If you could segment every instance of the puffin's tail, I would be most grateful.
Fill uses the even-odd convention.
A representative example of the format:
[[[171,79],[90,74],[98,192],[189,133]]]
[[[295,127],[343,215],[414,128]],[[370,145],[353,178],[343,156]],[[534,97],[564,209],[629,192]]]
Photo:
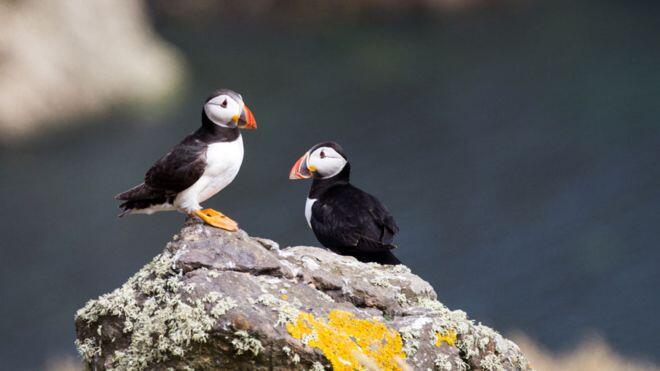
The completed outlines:
[[[390,243],[386,243],[365,237],[366,236],[360,236],[358,243],[352,250],[350,254],[354,256],[359,260],[363,262],[374,262],[385,265],[393,265],[402,264],[400,260],[390,251],[397,247]]]
[[[360,253],[355,255],[358,260],[364,262],[373,262],[378,263],[384,265],[397,265],[403,263],[389,250],[381,250],[383,251],[365,253],[365,252]]]
[[[117,217],[122,217],[136,211],[147,209],[154,206],[165,204],[167,201],[166,195],[159,191],[155,190],[147,185],[142,183],[126,191],[116,195],[114,199],[125,201],[118,206],[122,211]]]

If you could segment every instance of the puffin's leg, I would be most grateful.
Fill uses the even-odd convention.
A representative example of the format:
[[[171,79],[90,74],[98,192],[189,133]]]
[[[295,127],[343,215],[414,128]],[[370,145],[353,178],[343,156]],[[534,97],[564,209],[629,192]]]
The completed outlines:
[[[203,220],[203,221],[212,226],[230,231],[238,231],[238,225],[235,221],[223,214],[211,208],[201,210],[195,210],[194,214]]]

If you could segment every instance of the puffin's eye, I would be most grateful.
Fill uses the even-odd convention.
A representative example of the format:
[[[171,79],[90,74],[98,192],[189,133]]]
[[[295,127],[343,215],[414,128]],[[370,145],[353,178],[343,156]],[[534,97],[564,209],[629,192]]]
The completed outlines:
[[[227,102],[228,104],[226,97],[221,104],[220,104],[222,108],[226,108],[227,106]]]
[[[321,151],[320,156],[321,159],[325,158],[326,156],[324,152],[325,151]]]

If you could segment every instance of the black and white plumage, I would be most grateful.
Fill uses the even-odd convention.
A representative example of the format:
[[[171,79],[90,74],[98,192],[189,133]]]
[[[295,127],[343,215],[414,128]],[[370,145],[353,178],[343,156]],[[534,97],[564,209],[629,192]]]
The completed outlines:
[[[239,128],[256,129],[256,122],[253,115],[244,103],[241,95],[228,89],[223,89],[215,92],[205,101],[202,113],[202,124],[200,128],[188,136],[155,163],[146,173],[144,182],[123,193],[116,195],[116,199],[124,201],[120,206],[123,210],[120,216],[128,214],[151,214],[159,211],[178,210],[191,215],[201,211],[200,203],[208,199],[231,183],[238,173],[243,159],[243,143]]]
[[[305,207],[305,216],[309,225],[322,245],[341,255],[351,255],[364,262],[376,262],[382,264],[398,264],[402,263],[392,254],[394,237],[399,229],[393,217],[377,198],[350,184],[350,164],[342,148],[335,142],[324,142],[314,146],[295,163],[290,172],[290,179],[314,178]]]

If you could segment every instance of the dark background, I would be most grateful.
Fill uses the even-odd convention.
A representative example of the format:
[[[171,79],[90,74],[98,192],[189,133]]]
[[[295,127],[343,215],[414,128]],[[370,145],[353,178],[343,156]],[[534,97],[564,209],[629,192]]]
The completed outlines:
[[[246,152],[242,170],[235,182],[205,204],[231,215],[252,235],[268,237],[285,246],[317,243],[302,216],[309,183],[288,181],[289,166],[313,144],[330,139],[341,143],[350,156],[354,183],[382,199],[400,224],[397,255],[416,273],[432,283],[443,303],[503,332],[520,331],[554,350],[569,349],[591,330],[602,334],[618,353],[660,362],[659,288],[660,186],[660,6],[655,2],[565,0],[525,4],[432,18],[421,16],[298,23],[247,19],[174,19],[155,7],[152,11],[158,32],[181,51],[189,65],[189,85],[172,104],[141,113],[119,109],[77,129],[61,130],[19,146],[0,149],[0,224],[1,228],[0,279],[2,289],[0,357],[6,369],[38,369],[50,357],[74,352],[73,314],[88,300],[116,288],[160,251],[185,220],[181,214],[167,213],[118,219],[113,195],[138,183],[152,162],[198,125],[202,102],[211,90],[225,86],[240,91],[258,119],[259,131],[243,133]]]

